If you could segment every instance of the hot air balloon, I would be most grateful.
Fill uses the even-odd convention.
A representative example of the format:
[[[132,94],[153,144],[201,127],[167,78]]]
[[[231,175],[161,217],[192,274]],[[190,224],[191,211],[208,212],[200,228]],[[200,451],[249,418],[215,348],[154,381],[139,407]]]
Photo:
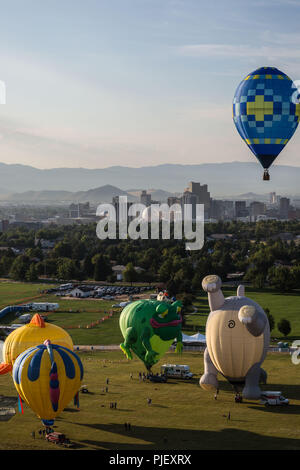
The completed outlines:
[[[127,305],[123,310],[120,316],[120,328],[124,338],[124,342],[119,346],[128,359],[132,359],[132,351],[142,360],[149,371],[153,365],[158,362],[163,355],[168,350],[176,338],[177,340],[176,352],[182,352],[182,334],[181,330],[182,318],[180,313],[182,306],[181,301],[176,301],[171,304],[164,301],[138,300]]]
[[[248,75],[244,78],[237,88],[233,101],[233,119],[238,132],[260,163],[264,169],[263,180],[269,180],[270,178],[268,170],[276,158],[286,145],[293,135],[298,125],[300,116],[300,108],[299,99],[295,98],[298,93],[292,80],[284,73],[274,67],[261,67]]]
[[[18,356],[24,351],[30,347],[43,343],[46,339],[50,339],[54,343],[68,348],[73,350],[73,343],[69,334],[62,328],[44,321],[42,317],[38,314],[35,314],[32,318],[30,323],[18,328],[9,334],[4,343],[3,348],[3,363],[0,364],[0,375],[6,374],[6,373],[11,371],[14,363]]]
[[[36,414],[42,421],[45,426],[49,427],[53,425],[55,417],[57,417],[74,397],[78,393],[83,375],[83,367],[80,358],[74,352],[67,348],[59,345],[53,344],[48,340],[42,344],[28,349],[19,355],[13,366],[13,381],[19,395]]]
[[[215,275],[209,275],[202,280],[202,287],[208,294],[210,310],[206,325],[206,341],[207,347],[204,354],[204,363],[205,369],[200,381],[201,387],[206,390],[218,389],[218,382],[217,377],[218,373],[222,374],[231,384],[238,394],[242,388],[243,397],[250,399],[258,399],[261,394],[259,383],[266,381],[266,373],[261,366],[266,356],[269,345],[270,331],[268,319],[262,307],[251,299],[245,296],[244,286],[238,286],[237,295],[225,298],[221,289],[222,283],[220,278]]]

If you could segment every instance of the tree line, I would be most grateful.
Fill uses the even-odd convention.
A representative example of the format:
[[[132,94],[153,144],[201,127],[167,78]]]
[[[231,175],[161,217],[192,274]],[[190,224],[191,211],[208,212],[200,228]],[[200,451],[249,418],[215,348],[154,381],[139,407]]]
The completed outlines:
[[[269,286],[282,292],[300,288],[300,243],[282,241],[279,237],[280,232],[288,232],[297,236],[300,232],[300,222],[265,221],[254,223],[245,223],[232,221],[205,225],[205,242],[202,250],[189,252],[185,248],[185,240],[141,240],[99,240],[96,235],[95,224],[59,227],[54,225],[37,230],[18,227],[0,234],[0,276],[23,281],[35,281],[42,276],[64,280],[89,280],[115,282],[116,277],[112,269],[113,265],[125,265],[127,269],[123,272],[124,280],[130,282],[161,282],[167,285],[170,291],[191,293],[200,288],[203,277],[210,273],[218,274],[224,281],[229,273],[242,273],[243,280],[250,282],[254,287],[261,288]],[[47,249],[43,248],[42,240],[53,242],[53,247]],[[229,235],[220,239],[214,239],[213,234],[221,234]],[[136,267],[142,268],[138,273]]]

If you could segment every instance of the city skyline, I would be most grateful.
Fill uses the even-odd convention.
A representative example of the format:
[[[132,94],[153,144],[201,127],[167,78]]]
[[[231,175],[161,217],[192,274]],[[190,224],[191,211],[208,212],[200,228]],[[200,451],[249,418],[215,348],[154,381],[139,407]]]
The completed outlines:
[[[6,84],[6,104],[0,106],[0,127],[1,162],[29,165],[39,168],[76,167],[91,168],[105,168],[117,165],[137,167],[168,163],[195,164],[209,162],[256,161],[247,147],[241,140],[232,122],[232,98],[239,83],[249,72],[263,65],[276,66],[295,80],[300,79],[299,31],[300,0],[258,0],[250,3],[243,0],[230,0],[225,4],[219,0],[208,2],[192,0],[138,0],[86,1],[40,2],[14,0],[8,4],[2,3],[0,26],[1,80]],[[299,166],[300,137],[297,132],[277,160],[278,164]]]

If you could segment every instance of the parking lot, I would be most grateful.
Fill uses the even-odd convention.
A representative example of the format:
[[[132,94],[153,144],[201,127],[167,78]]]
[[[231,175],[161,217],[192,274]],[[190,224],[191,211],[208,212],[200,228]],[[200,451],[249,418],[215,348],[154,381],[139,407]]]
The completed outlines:
[[[47,290],[46,294],[53,294],[59,297],[76,298],[82,298],[110,300],[133,300],[133,297],[144,298],[149,298],[149,291],[153,291],[154,287],[150,286],[124,286],[104,285],[102,286],[90,284],[75,284],[69,283],[58,286],[58,287]]]

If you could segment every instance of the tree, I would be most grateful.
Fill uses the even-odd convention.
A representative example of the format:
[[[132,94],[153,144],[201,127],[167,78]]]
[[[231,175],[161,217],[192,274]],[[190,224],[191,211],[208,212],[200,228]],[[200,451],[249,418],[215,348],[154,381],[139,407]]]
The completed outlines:
[[[57,275],[59,279],[68,280],[73,279],[77,279],[78,277],[78,270],[74,261],[68,258],[59,258],[57,261]]]
[[[279,291],[284,292],[291,290],[294,286],[294,281],[292,273],[290,268],[285,266],[274,266],[268,270],[268,280],[270,285]]]
[[[137,280],[137,273],[133,265],[133,263],[129,262],[131,263],[128,263],[124,271],[123,272],[123,278],[126,282],[130,282],[132,286],[132,283]]]
[[[112,271],[111,266],[107,258],[101,254],[97,254],[92,258],[92,262],[94,265],[94,280],[99,281],[104,281],[106,280],[108,276],[112,274]]]
[[[202,286],[202,281],[203,277],[198,273],[196,272],[192,280],[192,287],[194,291],[200,290]]]
[[[86,247],[84,243],[80,241],[78,242],[76,242],[72,247],[72,257],[73,259],[82,260],[84,259],[86,252]]]
[[[275,322],[274,318],[271,314],[269,308],[265,308],[264,310],[267,316],[269,323],[270,331],[272,331],[273,330],[275,326]]]
[[[179,291],[179,287],[178,283],[173,280],[174,279],[169,279],[166,284],[167,291],[170,297],[176,297],[176,296]]]
[[[71,258],[72,256],[72,247],[71,243],[65,241],[61,241],[57,243],[52,251],[52,256],[55,258]]]
[[[285,337],[289,335],[291,331],[291,326],[290,322],[286,319],[282,319],[278,322],[277,327],[278,329]]]
[[[30,282],[33,282],[38,280],[38,271],[37,267],[35,263],[31,263],[28,270],[27,269],[26,276],[26,280]]]
[[[94,272],[94,265],[92,262],[92,257],[89,255],[88,255],[84,258],[83,265],[83,271],[86,278],[93,276]]]
[[[252,268],[249,268],[245,276],[244,275],[244,280],[252,283],[253,287],[260,289],[262,289],[264,287],[265,283],[265,277],[264,273],[260,272],[257,268],[254,267],[250,267]]]
[[[29,258],[24,255],[20,255],[15,259],[11,267],[10,274],[11,278],[15,280],[19,280],[24,281],[26,278],[26,274],[29,268],[30,264]]]
[[[163,262],[158,272],[160,282],[168,282],[173,276],[173,264],[171,259],[169,257],[167,260]]]

